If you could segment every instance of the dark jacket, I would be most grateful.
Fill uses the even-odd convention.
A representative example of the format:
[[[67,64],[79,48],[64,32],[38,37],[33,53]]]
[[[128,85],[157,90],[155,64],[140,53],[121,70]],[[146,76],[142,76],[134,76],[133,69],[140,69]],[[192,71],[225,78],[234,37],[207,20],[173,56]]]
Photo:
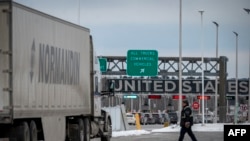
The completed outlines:
[[[185,108],[184,106],[181,112],[181,120],[180,125],[181,127],[185,127],[185,122],[190,122],[191,127],[193,124],[193,117],[191,108],[189,106],[185,106]]]

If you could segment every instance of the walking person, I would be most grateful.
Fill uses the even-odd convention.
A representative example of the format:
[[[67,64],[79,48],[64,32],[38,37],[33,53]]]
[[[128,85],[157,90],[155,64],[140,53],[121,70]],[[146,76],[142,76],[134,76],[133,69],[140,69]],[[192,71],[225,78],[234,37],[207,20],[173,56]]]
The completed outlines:
[[[188,134],[192,140],[193,141],[197,141],[197,140],[192,130],[193,120],[192,111],[187,100],[183,100],[182,103],[183,108],[181,112],[181,119],[180,124],[181,128],[180,132],[179,141],[183,141],[185,134],[188,133]]]

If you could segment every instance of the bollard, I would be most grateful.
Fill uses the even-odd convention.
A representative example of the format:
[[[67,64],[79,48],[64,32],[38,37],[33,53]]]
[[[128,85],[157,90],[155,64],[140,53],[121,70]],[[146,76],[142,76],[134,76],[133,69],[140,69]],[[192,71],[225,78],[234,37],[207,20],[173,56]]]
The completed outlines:
[[[136,122],[136,128],[137,130],[141,130],[140,120],[139,115],[138,113],[135,114]]]
[[[164,127],[168,127],[169,126],[169,122],[165,122],[164,125]]]

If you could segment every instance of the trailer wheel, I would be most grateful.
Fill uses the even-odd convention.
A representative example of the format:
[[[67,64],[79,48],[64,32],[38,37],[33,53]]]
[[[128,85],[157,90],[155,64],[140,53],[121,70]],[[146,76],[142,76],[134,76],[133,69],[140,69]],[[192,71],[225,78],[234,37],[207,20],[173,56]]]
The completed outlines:
[[[29,127],[27,122],[22,122],[17,128],[17,141],[30,141],[30,132]]]
[[[112,127],[110,119],[108,119],[105,125],[104,130],[109,133],[107,134],[109,135],[101,136],[101,141],[110,141],[110,140],[112,136]]]
[[[84,118],[84,141],[90,141],[90,123],[88,118]]]
[[[36,123],[32,120],[30,123],[30,141],[37,141],[37,128]]]

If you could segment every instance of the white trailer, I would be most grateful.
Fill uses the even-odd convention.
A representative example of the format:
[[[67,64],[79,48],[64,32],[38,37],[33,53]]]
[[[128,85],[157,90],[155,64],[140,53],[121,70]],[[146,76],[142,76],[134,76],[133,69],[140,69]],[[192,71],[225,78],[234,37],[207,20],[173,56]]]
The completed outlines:
[[[51,141],[88,141],[92,138],[101,138],[101,141],[109,141],[112,135],[111,120],[109,113],[101,109],[101,98],[99,85],[100,81],[99,77],[100,69],[93,70],[99,67],[98,61],[94,54],[92,40],[89,29],[46,14],[9,0],[0,0],[0,138],[6,138],[10,140],[25,141],[34,141],[38,140]]]

